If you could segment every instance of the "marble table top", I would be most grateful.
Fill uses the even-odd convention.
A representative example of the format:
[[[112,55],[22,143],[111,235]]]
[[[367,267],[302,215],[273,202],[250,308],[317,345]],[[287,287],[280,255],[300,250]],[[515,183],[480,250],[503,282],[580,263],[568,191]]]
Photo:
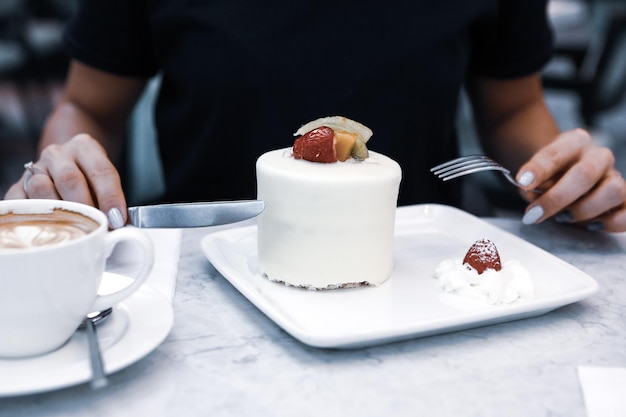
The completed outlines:
[[[580,417],[587,415],[576,368],[582,365],[626,367],[626,235],[596,233],[551,223],[524,227],[518,219],[492,218],[486,220],[527,240],[585,271],[599,282],[600,290],[589,298],[538,317],[390,344],[353,350],[318,349],[302,344],[283,331],[249,302],[215,270],[200,250],[200,240],[214,229],[190,229],[183,232],[174,305],[175,321],[169,336],[155,351],[136,363],[110,376],[110,385],[101,390],[92,392],[87,384],[39,394],[0,399],[0,416],[216,416],[417,416],[557,416]]]

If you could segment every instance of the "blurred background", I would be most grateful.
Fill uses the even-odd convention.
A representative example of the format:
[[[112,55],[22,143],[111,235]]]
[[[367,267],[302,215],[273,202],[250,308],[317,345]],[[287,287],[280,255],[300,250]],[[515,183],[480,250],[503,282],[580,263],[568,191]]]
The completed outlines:
[[[556,54],[543,73],[548,103],[562,129],[585,127],[603,144],[612,148],[616,154],[620,171],[626,175],[626,0],[550,0],[549,10],[556,37]],[[47,115],[59,97],[67,66],[67,59],[61,44],[63,25],[75,10],[78,0],[0,0],[0,198],[23,171],[23,164],[35,158],[35,147]],[[154,137],[149,112],[158,81],[153,83],[136,112],[129,127],[128,167],[129,183],[129,202],[138,203],[159,191],[160,173],[158,154],[153,148]],[[523,206],[515,191],[504,185],[493,175],[488,173],[465,179],[466,209],[475,214],[484,216],[501,215],[522,210]],[[458,122],[462,154],[481,152],[474,133],[470,109],[465,100],[461,100]]]
[[[0,0],[0,199],[8,188],[23,172],[23,164],[34,158],[35,146],[44,122],[54,103],[58,99],[67,67],[67,58],[61,47],[61,35],[64,22],[75,10],[77,0]]]

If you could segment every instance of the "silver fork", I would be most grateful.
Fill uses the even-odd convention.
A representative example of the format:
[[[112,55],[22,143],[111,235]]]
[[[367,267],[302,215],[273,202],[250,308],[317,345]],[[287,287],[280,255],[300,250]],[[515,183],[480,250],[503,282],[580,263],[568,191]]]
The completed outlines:
[[[508,181],[517,187],[521,188],[521,185],[517,182],[508,169],[492,159],[484,155],[471,155],[463,157],[457,158],[431,168],[430,171],[439,178],[445,181],[471,174],[484,171],[500,171]],[[536,193],[541,193],[541,190],[531,190]]]

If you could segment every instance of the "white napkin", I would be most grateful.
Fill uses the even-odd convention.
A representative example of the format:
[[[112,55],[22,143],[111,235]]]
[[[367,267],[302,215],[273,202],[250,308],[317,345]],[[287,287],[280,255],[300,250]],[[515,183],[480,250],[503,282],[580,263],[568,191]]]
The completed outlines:
[[[623,417],[626,412],[626,368],[612,367],[578,366],[578,373],[582,389],[588,417]]]
[[[148,285],[164,294],[171,301],[174,295],[182,232],[182,229],[142,229],[142,231],[150,237],[154,245],[155,257],[154,266],[145,284]],[[115,249],[108,261],[106,271],[122,275],[133,276],[136,272],[139,263],[140,251],[136,246],[122,242]]]

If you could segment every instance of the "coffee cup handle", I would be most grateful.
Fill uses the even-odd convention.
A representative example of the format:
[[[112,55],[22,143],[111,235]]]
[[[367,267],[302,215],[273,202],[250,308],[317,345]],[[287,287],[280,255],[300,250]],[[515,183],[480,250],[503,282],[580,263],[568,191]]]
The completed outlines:
[[[98,295],[90,311],[102,311],[110,307],[127,298],[137,290],[147,279],[151,271],[154,261],[154,251],[152,241],[142,232],[131,227],[124,227],[126,228],[117,229],[107,233],[105,238],[106,253],[109,257],[115,246],[122,241],[136,243],[141,250],[143,260],[140,268],[132,283],[120,290],[110,294],[102,295]]]

